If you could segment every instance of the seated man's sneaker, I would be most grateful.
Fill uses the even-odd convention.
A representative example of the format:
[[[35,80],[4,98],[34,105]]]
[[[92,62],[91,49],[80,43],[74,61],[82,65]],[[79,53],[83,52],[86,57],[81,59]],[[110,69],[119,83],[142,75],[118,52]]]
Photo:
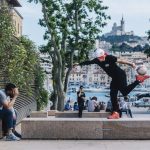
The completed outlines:
[[[6,136],[6,141],[20,141],[20,138],[16,137],[13,133],[10,134]]]
[[[147,79],[150,78],[150,76],[148,75],[142,75],[144,76],[140,75],[136,75],[136,80],[142,83],[143,82],[145,82],[143,81]]]
[[[16,130],[13,132],[16,137],[22,138],[21,134],[19,134]]]
[[[108,115],[108,119],[119,119],[120,117],[119,118],[119,113],[117,112],[113,112],[109,117]]]

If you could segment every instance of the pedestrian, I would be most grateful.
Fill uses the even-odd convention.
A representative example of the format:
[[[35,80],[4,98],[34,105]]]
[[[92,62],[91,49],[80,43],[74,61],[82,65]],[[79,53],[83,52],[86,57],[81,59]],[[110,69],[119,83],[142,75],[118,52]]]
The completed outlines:
[[[79,110],[78,117],[81,118],[82,118],[82,112],[84,108],[85,96],[84,89],[83,91],[83,86],[80,86],[79,91],[77,93],[77,99]]]
[[[145,81],[143,80],[150,78],[150,76],[146,75],[136,75],[136,79],[132,84],[128,85],[127,84],[127,80],[125,71],[120,68],[117,64],[118,63],[122,64],[126,64],[134,68],[136,67],[134,63],[124,60],[119,59],[116,57],[112,55],[108,55],[104,50],[100,49],[96,49],[94,53],[94,57],[96,57],[92,60],[86,61],[80,63],[76,63],[73,65],[74,67],[78,65],[82,66],[85,65],[97,64],[98,65],[105,71],[107,75],[111,77],[112,79],[110,86],[110,94],[113,112],[112,113],[108,118],[109,119],[119,119],[119,107],[117,99],[118,90],[119,91],[121,92],[123,96],[127,96],[137,85],[143,82]]]

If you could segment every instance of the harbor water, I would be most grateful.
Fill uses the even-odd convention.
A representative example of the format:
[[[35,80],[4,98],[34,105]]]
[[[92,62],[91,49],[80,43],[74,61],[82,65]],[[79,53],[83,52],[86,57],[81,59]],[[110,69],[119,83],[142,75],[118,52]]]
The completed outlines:
[[[86,98],[86,100],[89,100],[91,97],[96,96],[99,102],[100,101],[106,102],[111,98],[109,96],[110,90],[106,91],[96,92],[85,92]],[[69,92],[67,95],[67,96],[66,100],[77,101],[77,93],[75,92]],[[135,95],[143,93],[144,93],[146,92],[138,91],[132,91],[129,95],[129,97],[134,99],[135,97]]]

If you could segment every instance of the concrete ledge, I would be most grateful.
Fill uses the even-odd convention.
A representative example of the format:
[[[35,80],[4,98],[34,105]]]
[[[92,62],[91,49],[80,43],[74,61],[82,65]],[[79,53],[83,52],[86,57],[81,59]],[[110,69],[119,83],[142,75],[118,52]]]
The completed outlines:
[[[119,139],[129,139],[127,140],[132,139],[136,140],[143,139],[150,139],[150,120],[132,120],[128,119],[130,120],[114,121],[104,121],[103,124],[103,128],[106,129],[103,133],[103,139],[114,139],[112,140]]]
[[[102,122],[98,121],[96,121],[86,120],[86,121],[78,119],[62,119],[64,118],[58,119],[47,119],[33,118],[23,119],[21,126],[22,136],[25,139],[102,139],[103,135],[102,128]]]
[[[84,111],[82,115],[82,118],[107,118],[110,114],[111,113],[103,111],[99,112],[90,112]],[[63,112],[56,112],[55,115],[56,118],[78,118],[78,112],[76,111],[65,111]]]
[[[131,139],[134,140],[141,139],[145,139],[150,140],[150,119],[142,119],[138,118],[138,119],[123,118],[118,120],[110,120],[103,118],[44,118],[27,118],[22,121],[21,129],[22,131],[22,137],[25,139],[84,139],[88,140],[93,139],[104,139],[104,140],[108,139],[113,140],[127,140]]]
[[[48,112],[46,111],[32,111],[31,115],[29,116],[32,118],[47,118],[48,116]]]
[[[49,110],[48,112],[48,116],[55,116],[55,113],[59,111],[56,110]]]
[[[2,138],[2,120],[0,120],[0,138]]]

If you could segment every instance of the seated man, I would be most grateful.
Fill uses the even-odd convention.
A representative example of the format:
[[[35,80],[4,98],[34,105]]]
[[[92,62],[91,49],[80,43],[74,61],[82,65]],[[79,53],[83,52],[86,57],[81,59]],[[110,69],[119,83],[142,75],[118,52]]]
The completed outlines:
[[[106,112],[112,112],[112,104],[110,99],[107,103],[106,110]]]
[[[74,111],[75,111],[79,110],[78,103],[76,102],[74,102],[74,106],[73,107]]]
[[[18,89],[14,84],[10,83],[8,83],[5,87],[5,89],[4,90],[0,90],[0,119],[2,119],[2,123],[3,133],[4,139],[11,141],[17,141],[21,139],[16,136],[16,135],[20,136],[22,136],[15,131],[16,119],[16,115],[15,111],[13,107],[17,97],[18,97],[19,93]]]
[[[70,104],[70,100],[68,100],[65,105],[65,106],[64,110],[69,111],[67,110],[71,110],[71,108],[72,108]]]
[[[92,99],[88,101],[88,112],[95,112],[93,111],[97,112],[100,111],[99,106],[97,102],[97,97],[93,96],[95,97],[90,98]]]
[[[126,112],[127,116],[129,114],[132,119],[133,117],[133,115],[132,114],[130,102],[124,101],[126,100],[120,99],[122,100],[117,100],[119,101],[120,113],[120,119],[122,116],[122,112]]]

